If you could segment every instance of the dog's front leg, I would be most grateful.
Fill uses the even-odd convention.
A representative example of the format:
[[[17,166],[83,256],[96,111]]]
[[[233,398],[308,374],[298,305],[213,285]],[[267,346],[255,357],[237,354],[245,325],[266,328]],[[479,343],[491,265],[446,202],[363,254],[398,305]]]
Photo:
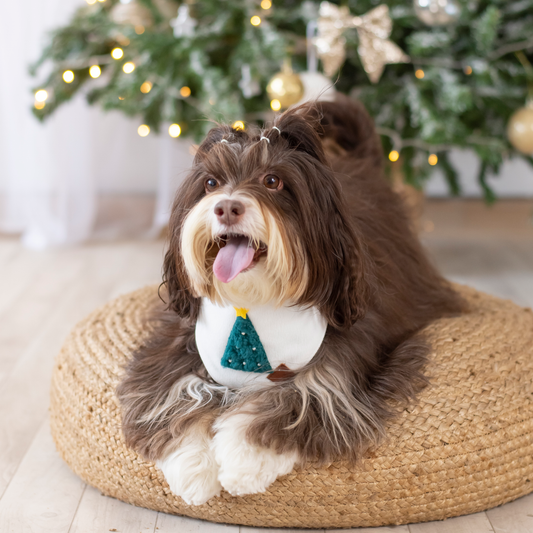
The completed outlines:
[[[163,473],[172,492],[181,497],[188,505],[201,505],[213,497],[220,494],[221,484],[218,479],[219,467],[216,461],[212,443],[211,416],[196,422],[181,438],[168,444],[162,458],[157,461],[157,465]]]
[[[220,417],[214,424],[215,435],[213,439],[212,445],[216,461],[219,466],[218,479],[224,489],[234,496],[263,492],[280,476],[290,473],[293,469],[298,459],[298,452],[279,453],[269,448],[259,446],[249,443],[246,438],[246,432],[254,417],[253,413],[234,411]]]

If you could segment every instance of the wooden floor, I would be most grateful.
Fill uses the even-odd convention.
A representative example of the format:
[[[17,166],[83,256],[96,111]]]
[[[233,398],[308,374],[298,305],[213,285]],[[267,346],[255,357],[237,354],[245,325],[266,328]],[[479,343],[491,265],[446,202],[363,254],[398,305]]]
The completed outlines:
[[[220,525],[162,514],[134,507],[104,496],[78,479],[58,457],[49,433],[47,413],[50,377],[54,358],[67,334],[74,324],[93,309],[120,294],[159,280],[164,241],[146,241],[99,242],[63,250],[36,252],[23,249],[15,239],[0,239],[0,533],[98,533],[112,531],[123,533],[178,533],[251,532],[252,528]],[[429,204],[424,217],[424,241],[441,270],[450,278],[501,297],[510,298],[523,305],[533,306],[533,228],[530,224],[531,203],[503,204],[488,213],[476,203],[440,203]],[[438,522],[396,527],[356,530],[361,532],[432,533],[533,533],[533,495],[484,513]]]

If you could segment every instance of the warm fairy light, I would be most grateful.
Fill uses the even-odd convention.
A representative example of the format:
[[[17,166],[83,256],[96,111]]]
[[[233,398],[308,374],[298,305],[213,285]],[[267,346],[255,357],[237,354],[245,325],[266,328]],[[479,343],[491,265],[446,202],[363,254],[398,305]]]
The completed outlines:
[[[177,124],[171,124],[169,127],[168,131],[169,135],[173,138],[176,138],[180,136],[181,132],[181,127]]]
[[[75,76],[73,72],[74,71],[68,70],[64,72],[62,77],[65,83],[72,83],[74,80]]]
[[[428,162],[431,166],[435,166],[438,162],[438,158],[436,154],[431,154],[428,158]]]
[[[123,101],[125,98],[124,96],[119,96],[119,98],[118,96],[119,100]]]
[[[237,121],[233,123],[233,129],[238,130],[245,130],[245,126],[244,122],[240,121]]]
[[[107,0],[98,0],[99,2],[103,3]]]
[[[425,74],[423,70],[421,69],[419,69],[415,71],[415,74],[416,78],[421,79],[423,79],[425,76]]]
[[[191,90],[189,87],[185,86],[183,86],[180,90],[180,95],[185,98],[189,97],[191,94]]]
[[[39,110],[43,109],[45,106],[46,105],[45,102],[37,102],[37,100],[34,104],[34,107]]]
[[[123,66],[123,71],[127,74],[128,74],[132,73],[135,69],[136,68],[134,63],[132,62],[126,62]]]
[[[144,137],[148,136],[150,132],[150,127],[144,124],[139,126],[137,131],[138,131],[139,136]]]
[[[281,108],[281,104],[279,100],[277,99],[273,99],[270,103],[271,108],[275,111],[279,111]]]
[[[464,73],[467,75],[471,75],[473,72],[473,70],[471,66],[466,66],[464,69]]]
[[[48,96],[48,94],[46,90],[40,89],[42,90],[38,90],[35,94],[35,100],[38,102],[43,102],[47,100]]]
[[[96,3],[96,0],[86,0],[87,4],[92,5]]]
[[[146,94],[150,92],[153,86],[151,82],[147,81],[146,81],[141,85],[140,89],[142,93]]]
[[[145,31],[145,27],[141,25],[137,25],[136,24],[135,29],[136,34],[140,35],[144,33]]]
[[[261,19],[259,16],[255,15],[251,17],[250,21],[253,26],[259,26],[261,23]]]
[[[124,54],[123,50],[121,48],[117,47],[111,51],[111,57],[112,55],[113,59],[118,60],[122,58]]]
[[[95,79],[99,77],[101,74],[101,69],[98,65],[94,65],[90,67],[89,72],[90,76]]]
[[[392,150],[389,154],[389,159],[391,162],[395,162],[398,161],[400,153],[396,150]]]
[[[262,0],[261,3],[261,8],[265,10],[267,10],[271,8],[272,4],[271,0]]]

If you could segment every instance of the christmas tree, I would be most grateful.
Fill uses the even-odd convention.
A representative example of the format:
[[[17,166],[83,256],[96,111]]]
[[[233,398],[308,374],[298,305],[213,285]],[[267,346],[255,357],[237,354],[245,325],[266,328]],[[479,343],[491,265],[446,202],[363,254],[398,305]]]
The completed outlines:
[[[226,348],[221,361],[222,366],[242,371],[260,373],[272,370],[263,346],[257,333],[250,319],[247,315],[247,309],[236,308],[236,320],[229,337]]]
[[[265,0],[178,2],[171,0],[87,0],[88,4],[76,12],[69,25],[54,31],[39,61],[31,68],[37,74],[45,61],[51,63],[48,76],[35,88],[35,115],[42,120],[81,90],[86,91],[88,102],[140,117],[139,135],[164,129],[172,136],[189,135],[198,140],[213,126],[211,120],[236,122],[236,127],[243,127],[245,122],[264,122],[286,103],[265,89],[288,57],[296,74],[311,69],[309,49],[313,47],[321,60],[319,67],[336,83],[336,89],[361,99],[375,119],[387,154],[392,161],[400,159],[406,180],[419,186],[437,164],[444,172],[453,193],[460,194],[460,185],[448,155],[453,147],[474,149],[481,161],[479,179],[488,200],[494,199],[486,179],[488,171],[496,173],[505,158],[516,153],[533,162],[533,106],[525,103],[533,97],[533,0],[350,0],[328,4],[317,1]],[[392,20],[392,33],[383,35],[385,24],[381,10],[376,21],[377,4],[385,5]],[[302,96],[296,89],[295,102]]]

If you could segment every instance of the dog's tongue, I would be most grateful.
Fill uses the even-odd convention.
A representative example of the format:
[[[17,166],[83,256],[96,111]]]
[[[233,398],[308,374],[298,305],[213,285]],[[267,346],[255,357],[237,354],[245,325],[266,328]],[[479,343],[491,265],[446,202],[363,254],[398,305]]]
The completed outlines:
[[[250,266],[254,258],[255,250],[252,246],[248,237],[241,236],[239,237],[233,237],[229,238],[225,246],[218,251],[213,267],[213,271],[216,277],[222,282],[227,283],[231,281],[241,272]]]

